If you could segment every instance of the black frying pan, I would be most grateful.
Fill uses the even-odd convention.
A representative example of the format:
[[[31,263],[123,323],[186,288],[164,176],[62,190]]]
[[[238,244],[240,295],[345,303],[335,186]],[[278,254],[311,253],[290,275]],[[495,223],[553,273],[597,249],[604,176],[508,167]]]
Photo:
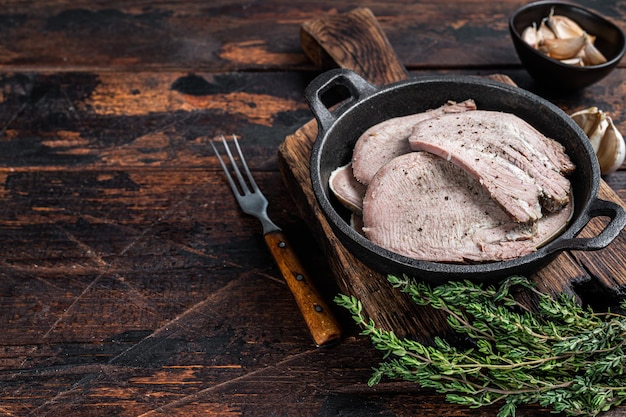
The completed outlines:
[[[350,70],[338,69],[329,71],[319,76],[307,87],[306,97],[318,123],[319,132],[311,154],[310,167],[313,190],[323,213],[339,240],[360,261],[382,274],[403,274],[437,283],[452,279],[491,280],[517,274],[530,274],[547,263],[563,250],[597,250],[605,247],[614,240],[626,224],[626,213],[620,205],[597,198],[601,176],[596,156],[583,131],[560,109],[547,101],[522,89],[478,77],[448,76],[430,76],[411,79],[379,88],[371,84]],[[349,225],[347,213],[331,194],[328,184],[329,176],[334,169],[349,162],[355,142],[366,129],[387,119],[424,111],[438,107],[450,100],[459,102],[472,98],[479,109],[509,112],[521,117],[547,136],[561,142],[577,168],[570,178],[573,188],[574,211],[572,219],[563,233],[534,253],[511,260],[477,264],[451,264],[415,260],[379,247],[357,232]],[[578,234],[591,219],[599,216],[605,216],[611,219],[599,235],[592,238],[576,238]],[[341,89],[348,98],[339,107],[333,108],[325,103],[327,97],[339,94]]]

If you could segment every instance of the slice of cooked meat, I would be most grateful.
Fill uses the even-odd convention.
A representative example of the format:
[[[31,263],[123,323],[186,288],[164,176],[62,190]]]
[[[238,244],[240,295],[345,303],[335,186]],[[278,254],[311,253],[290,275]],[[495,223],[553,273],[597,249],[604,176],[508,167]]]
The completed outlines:
[[[411,151],[407,140],[411,133],[413,124],[448,113],[458,113],[477,109],[474,101],[470,99],[460,103],[450,101],[439,108],[420,113],[389,119],[371,127],[362,134],[355,144],[352,161],[354,174],[358,181],[367,186],[380,167],[395,157]]]
[[[332,192],[343,205],[354,213],[360,214],[362,211],[362,203],[366,187],[362,184],[358,182],[354,176],[351,163],[347,164],[334,170],[329,177],[329,186]]]
[[[534,227],[517,223],[495,202],[481,185],[461,168],[441,158],[426,152],[412,152],[395,158],[380,169],[367,189],[363,204],[364,233],[374,243],[389,250],[415,259],[439,262],[496,261],[519,257],[536,251],[533,239]]]
[[[547,213],[536,222],[536,233],[533,238],[535,246],[538,248],[548,243],[564,231],[572,216],[573,212],[573,203],[571,200],[567,205],[557,212]]]
[[[559,143],[546,137],[525,121],[513,114],[493,111],[479,110],[455,115],[448,114],[416,124],[409,139],[411,149],[427,151],[453,162],[464,169],[480,182],[503,208],[519,222],[532,222],[543,216],[541,206],[550,211],[557,211],[569,202],[570,182],[563,174],[573,171],[574,166]]]

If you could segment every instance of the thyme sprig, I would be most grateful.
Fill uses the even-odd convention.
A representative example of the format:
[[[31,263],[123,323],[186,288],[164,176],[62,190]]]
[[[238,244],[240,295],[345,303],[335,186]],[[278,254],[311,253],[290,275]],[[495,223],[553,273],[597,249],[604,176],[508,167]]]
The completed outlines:
[[[564,294],[555,298],[538,291],[529,279],[519,276],[510,277],[496,286],[487,286],[470,282],[452,282],[433,287],[423,282],[389,275],[388,280],[396,288],[410,295],[415,303],[445,311],[450,327],[470,343],[462,347],[454,345],[440,337],[435,337],[432,345],[425,345],[409,338],[398,338],[393,332],[379,329],[373,320],[365,318],[362,304],[357,298],[344,295],[337,296],[335,302],[349,310],[354,320],[362,329],[362,334],[369,336],[375,348],[384,352],[384,359],[374,371],[368,385],[375,385],[384,377],[409,381],[444,394],[449,402],[475,407],[500,404],[499,417],[515,416],[516,407],[523,404],[537,404],[571,416],[595,416],[626,400],[626,356],[624,350],[626,331],[626,316],[610,312],[597,313],[578,304],[573,297]],[[517,300],[512,289],[522,287],[536,296],[536,305],[531,308]],[[626,310],[626,301],[619,306]]]

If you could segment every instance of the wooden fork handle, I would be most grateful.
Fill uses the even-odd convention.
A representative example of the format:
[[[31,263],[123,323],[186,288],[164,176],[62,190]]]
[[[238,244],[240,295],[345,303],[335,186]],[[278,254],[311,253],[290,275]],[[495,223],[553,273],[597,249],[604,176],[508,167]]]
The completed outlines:
[[[292,293],[315,343],[319,347],[327,346],[338,341],[341,336],[341,328],[328,305],[326,304],[298,258],[295,252],[282,231],[273,231],[264,235],[265,240],[278,266]]]

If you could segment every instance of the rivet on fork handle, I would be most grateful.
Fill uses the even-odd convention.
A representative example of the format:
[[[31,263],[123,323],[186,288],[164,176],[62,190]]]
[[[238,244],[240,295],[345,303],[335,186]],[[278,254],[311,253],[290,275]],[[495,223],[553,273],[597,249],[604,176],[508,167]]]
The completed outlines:
[[[302,265],[282,231],[273,231],[264,235],[265,240],[279,268],[291,291],[317,346],[321,347],[328,346],[338,341],[341,336],[341,329],[339,324],[332,314],[331,310],[311,282]]]

